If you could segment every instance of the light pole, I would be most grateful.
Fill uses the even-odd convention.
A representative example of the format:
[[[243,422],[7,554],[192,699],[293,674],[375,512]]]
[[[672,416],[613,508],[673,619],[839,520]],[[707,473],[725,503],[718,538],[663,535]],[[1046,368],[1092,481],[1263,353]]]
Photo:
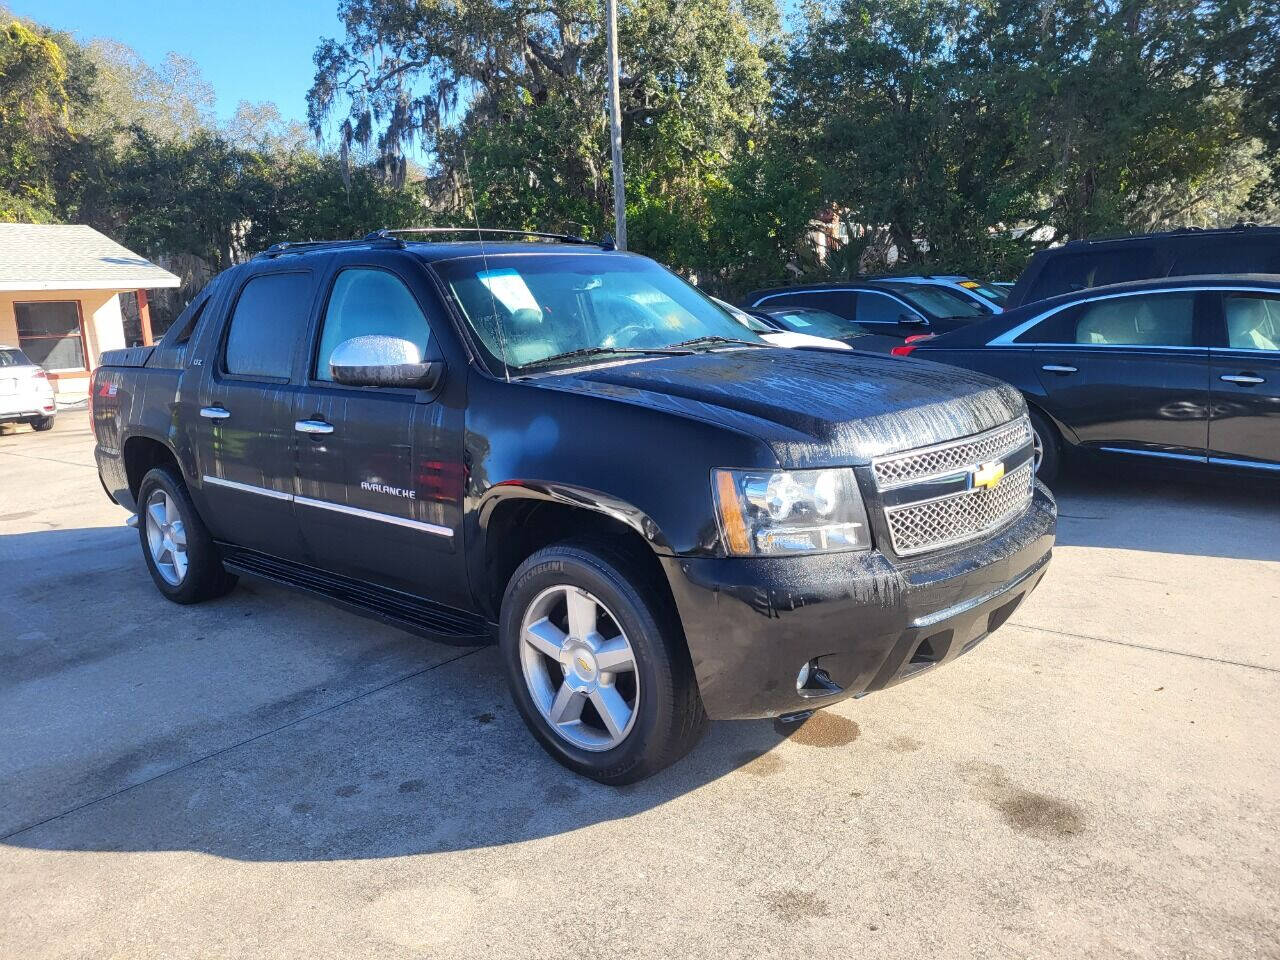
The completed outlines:
[[[622,153],[621,112],[619,98],[619,62],[617,44],[617,0],[606,0],[606,13],[609,63],[608,67],[612,170],[614,191],[615,245],[618,250],[626,250],[626,213]]]

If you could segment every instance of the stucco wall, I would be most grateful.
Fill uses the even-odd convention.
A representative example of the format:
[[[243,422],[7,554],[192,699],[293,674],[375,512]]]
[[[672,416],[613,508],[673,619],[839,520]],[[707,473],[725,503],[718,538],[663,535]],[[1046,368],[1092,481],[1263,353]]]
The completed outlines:
[[[91,367],[96,366],[102,351],[126,347],[118,292],[98,290],[63,290],[19,292],[0,291],[0,344],[18,346],[18,339],[15,303],[41,301],[76,301],[80,303],[84,323],[85,345]],[[75,396],[87,391],[87,371],[70,371],[50,374],[59,395]]]

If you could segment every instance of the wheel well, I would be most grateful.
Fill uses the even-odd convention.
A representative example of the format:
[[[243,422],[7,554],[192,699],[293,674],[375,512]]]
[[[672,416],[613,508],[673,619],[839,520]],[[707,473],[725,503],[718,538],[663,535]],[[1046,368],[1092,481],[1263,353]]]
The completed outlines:
[[[166,465],[178,466],[177,460],[171,450],[162,442],[146,437],[132,437],[125,441],[123,453],[126,475],[131,495],[136,503],[141,482],[148,471],[157,466]]]
[[[1028,399],[1027,404],[1029,410],[1035,413],[1048,425],[1049,429],[1053,431],[1060,450],[1066,446],[1066,439],[1061,429],[1055,419],[1046,412],[1042,407]]]
[[[494,618],[500,613],[503,596],[513,573],[525,559],[542,548],[558,542],[592,540],[599,542],[634,566],[634,572],[649,582],[650,588],[660,590],[665,599],[673,603],[670,587],[657,556],[643,536],[625,523],[593,510],[542,501],[513,501],[496,506],[487,523],[485,566],[486,584],[484,595]]]

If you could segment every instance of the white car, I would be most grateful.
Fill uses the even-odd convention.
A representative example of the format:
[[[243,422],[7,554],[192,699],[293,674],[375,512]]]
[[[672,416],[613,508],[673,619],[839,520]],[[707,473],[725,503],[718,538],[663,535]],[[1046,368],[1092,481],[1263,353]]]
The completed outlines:
[[[0,422],[28,422],[36,431],[45,431],[53,428],[56,411],[53,388],[44,369],[33,362],[18,348],[0,345]]]
[[[712,296],[714,302],[728,312],[735,320],[767,342],[778,346],[790,348],[804,347],[843,350],[853,349],[850,345],[837,340],[777,328],[737,307]]]

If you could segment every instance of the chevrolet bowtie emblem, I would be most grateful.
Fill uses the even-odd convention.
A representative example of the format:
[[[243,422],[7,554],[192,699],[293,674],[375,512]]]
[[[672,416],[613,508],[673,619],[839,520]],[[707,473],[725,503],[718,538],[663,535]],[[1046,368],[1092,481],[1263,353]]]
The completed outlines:
[[[970,487],[977,488],[993,489],[1001,481],[1005,474],[1005,467],[1003,461],[994,461],[978,465],[972,470],[970,476]]]

